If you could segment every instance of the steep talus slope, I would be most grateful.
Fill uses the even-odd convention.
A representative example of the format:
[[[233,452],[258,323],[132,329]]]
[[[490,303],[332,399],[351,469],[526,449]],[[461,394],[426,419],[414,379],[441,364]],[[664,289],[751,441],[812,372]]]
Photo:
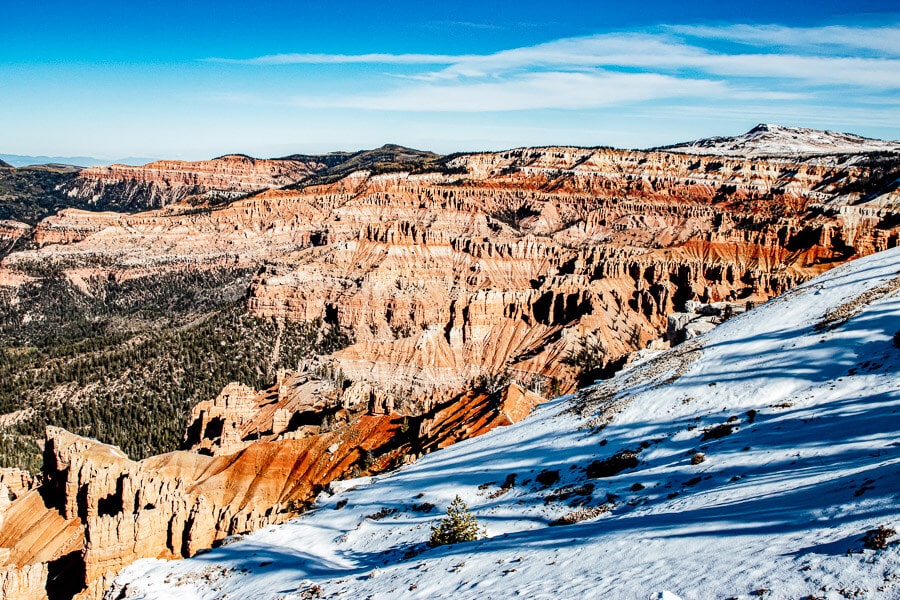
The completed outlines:
[[[643,598],[664,597],[893,598],[900,596],[900,548],[891,532],[900,526],[897,498],[900,488],[898,434],[900,349],[891,341],[900,320],[900,249],[894,249],[842,266],[718,327],[706,336],[639,362],[604,383],[546,404],[527,420],[437,452],[388,476],[333,484],[310,512],[289,523],[252,534],[194,559],[177,562],[142,561],[123,571],[107,598],[344,597],[589,597]],[[429,529],[455,494],[461,495],[486,530],[486,540],[429,548]]]
[[[10,504],[4,487],[0,486],[5,495],[0,500],[0,558],[0,590],[3,598],[30,600],[47,598],[49,594],[56,596],[70,594],[79,588],[77,583],[66,581],[70,578],[78,580],[80,557],[84,544],[84,531],[79,518],[67,519],[58,512],[49,508],[37,490],[28,491]],[[66,578],[59,580],[59,575],[64,572],[68,574]]]

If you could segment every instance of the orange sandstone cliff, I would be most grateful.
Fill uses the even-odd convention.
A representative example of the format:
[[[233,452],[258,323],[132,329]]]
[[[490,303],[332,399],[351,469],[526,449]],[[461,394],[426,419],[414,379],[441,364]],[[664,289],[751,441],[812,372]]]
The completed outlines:
[[[227,387],[215,402],[198,408],[192,428],[204,442],[219,441],[223,427],[210,432],[210,419],[221,419],[225,429],[244,426],[257,432],[252,440],[238,441],[214,456],[199,452],[172,452],[135,463],[114,447],[76,436],[59,428],[47,428],[42,484],[9,501],[7,487],[0,487],[0,586],[5,598],[98,598],[119,569],[139,558],[177,558],[191,556],[231,535],[243,533],[293,517],[334,479],[376,472],[401,464],[417,455],[522,419],[542,398],[512,385],[494,394],[467,394],[412,422],[396,415],[345,414],[344,421],[328,428],[272,427],[272,416],[294,405],[306,381],[293,379],[260,393],[236,385]],[[333,394],[319,409],[334,407]]]

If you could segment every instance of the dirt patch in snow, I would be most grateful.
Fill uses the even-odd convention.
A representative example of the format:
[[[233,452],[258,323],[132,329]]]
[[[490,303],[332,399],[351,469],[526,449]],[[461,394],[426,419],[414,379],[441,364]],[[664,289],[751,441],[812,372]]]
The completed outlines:
[[[615,507],[615,504],[609,503],[593,507],[583,507],[570,512],[551,522],[549,526],[571,525],[582,521],[594,518],[608,512]]]
[[[873,302],[895,291],[900,289],[900,274],[885,283],[862,294],[836,307],[825,314],[822,320],[814,326],[815,331],[832,330],[840,326],[859,313],[867,306]]]
[[[668,385],[682,377],[700,357],[703,346],[703,339],[695,338],[643,363],[621,376],[601,383],[580,393],[569,412],[585,417],[591,414],[595,415],[585,426],[589,428],[601,429],[608,424],[635,399],[635,395],[615,398],[620,389],[628,389],[652,382],[651,390]]]

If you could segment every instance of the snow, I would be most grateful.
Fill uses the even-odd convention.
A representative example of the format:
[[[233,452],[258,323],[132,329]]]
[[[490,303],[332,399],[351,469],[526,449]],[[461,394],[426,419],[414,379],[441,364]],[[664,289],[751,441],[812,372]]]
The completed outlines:
[[[863,548],[864,532],[881,525],[900,530],[900,352],[890,339],[900,325],[900,247],[846,264],[671,351],[651,356],[595,387],[547,403],[522,422],[436,452],[389,475],[339,483],[321,495],[312,511],[285,525],[265,529],[186,561],[141,560],[120,573],[108,597],[193,600],[220,598],[578,598],[671,599],[740,598],[900,598],[900,549],[896,543],[881,551]],[[428,548],[430,529],[458,493],[488,531],[485,540]],[[639,465],[610,477],[588,479],[587,466],[625,450],[638,451]],[[581,505],[595,516],[570,525],[552,526],[552,522]],[[535,478],[544,470],[559,472],[559,481],[544,487]],[[504,492],[501,484],[514,473],[515,485]]]
[[[883,141],[849,134],[795,127],[786,127],[768,124],[760,124],[741,136],[731,137],[717,137],[660,148],[665,151],[701,155],[755,157],[770,156],[799,156],[852,154],[870,152],[900,152],[900,142]]]

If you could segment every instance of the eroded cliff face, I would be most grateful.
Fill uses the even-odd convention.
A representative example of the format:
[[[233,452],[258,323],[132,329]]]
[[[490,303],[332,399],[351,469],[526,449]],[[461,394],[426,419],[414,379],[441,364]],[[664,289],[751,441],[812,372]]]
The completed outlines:
[[[79,562],[84,543],[84,530],[79,518],[68,518],[48,505],[39,490],[31,490],[10,501],[7,487],[0,484],[0,590],[3,598],[44,599],[50,594],[59,597],[70,597],[80,589],[79,581],[70,582],[67,577],[58,580],[59,573],[66,572],[77,580],[80,573]]]
[[[325,163],[312,159],[257,159],[241,155],[227,155],[213,160],[192,162],[163,160],[140,166],[113,165],[106,167],[92,167],[81,170],[76,178],[66,184],[65,191],[71,197],[90,201],[103,208],[110,207],[133,210],[159,207],[182,200],[189,196],[203,196],[209,199],[226,199],[261,190],[294,183],[325,167]]]
[[[7,488],[0,485],[0,586],[5,598],[97,598],[120,569],[140,558],[177,558],[191,556],[228,536],[250,531],[294,517],[332,480],[378,472],[410,460],[416,455],[516,422],[527,415],[542,397],[511,385],[493,394],[471,393],[442,405],[439,409],[411,421],[396,414],[373,414],[360,402],[372,398],[362,390],[337,391],[323,383],[292,376],[261,393],[237,384],[229,385],[215,401],[197,407],[187,440],[202,452],[175,452],[135,462],[113,447],[54,428],[47,429],[42,484],[10,501]],[[286,413],[318,421],[318,426],[302,425],[303,419],[279,421]],[[312,383],[321,394],[309,390]],[[318,402],[303,402],[315,396]]]
[[[899,230],[885,224],[897,201],[896,189],[881,194],[859,193],[872,173],[856,160],[845,166],[819,160],[806,162],[747,160],[650,152],[548,148],[464,156],[451,163],[466,168],[469,176],[375,177],[365,183],[305,189],[302,198],[339,200],[320,238],[328,242],[270,262],[252,286],[248,306],[255,314],[296,319],[328,318],[355,330],[357,343],[334,356],[349,378],[373,382],[384,388],[403,386],[432,395],[461,389],[476,376],[508,369],[522,381],[537,377],[555,381],[559,390],[570,389],[579,366],[563,359],[589,346],[608,364],[660,337],[668,314],[683,309],[685,301],[762,301],[850,258],[895,246]]]
[[[412,175],[357,172],[333,182],[299,189],[271,189],[224,205],[200,207],[177,203],[135,214],[67,210],[38,224],[33,237],[41,247],[8,255],[0,265],[0,284],[11,288],[42,276],[38,264],[60,270],[77,286],[91,278],[125,281],[161,272],[205,270],[224,265],[259,269],[247,292],[246,309],[254,315],[281,321],[319,321],[353,333],[354,343],[328,356],[309,357],[262,392],[236,383],[194,408],[184,451],[135,462],[111,448],[54,430],[48,435],[42,508],[23,503],[32,491],[17,497],[8,509],[29,514],[16,531],[25,532],[46,520],[60,531],[81,531],[82,538],[57,535],[42,555],[16,550],[15,534],[7,534],[6,585],[29,589],[30,582],[46,581],[50,569],[81,569],[85,597],[96,597],[111,574],[138,557],[185,557],[230,535],[286,519],[334,478],[380,470],[524,416],[540,398],[562,393],[615,369],[632,350],[665,346],[668,317],[692,302],[744,305],[765,300],[842,262],[897,245],[900,229],[896,155],[766,159],[574,148],[534,148],[454,157],[441,172]],[[187,190],[196,173],[177,180]],[[245,188],[213,178],[236,193]]]
[[[337,368],[353,381],[363,381],[410,399],[399,411],[419,411],[464,391],[478,377],[506,372],[523,384],[539,378],[559,392],[571,389],[579,375],[599,375],[633,351],[663,338],[668,314],[684,309],[684,302],[760,302],[844,261],[898,244],[900,193],[884,179],[897,160],[880,156],[751,159],[671,153],[552,147],[460,156],[445,165],[452,174],[352,174],[331,184],[295,190],[270,190],[217,208],[177,206],[131,215],[67,210],[38,224],[34,237],[41,250],[15,253],[4,259],[4,267],[57,261],[76,281],[79,268],[121,279],[140,276],[149,269],[203,269],[210,265],[262,266],[246,305],[254,315],[304,321],[319,319],[354,331],[356,343],[332,356]],[[590,365],[572,362],[578,355]]]
[[[30,225],[13,220],[0,220],[0,256],[4,255],[13,248],[18,240],[28,235],[31,229]]]

